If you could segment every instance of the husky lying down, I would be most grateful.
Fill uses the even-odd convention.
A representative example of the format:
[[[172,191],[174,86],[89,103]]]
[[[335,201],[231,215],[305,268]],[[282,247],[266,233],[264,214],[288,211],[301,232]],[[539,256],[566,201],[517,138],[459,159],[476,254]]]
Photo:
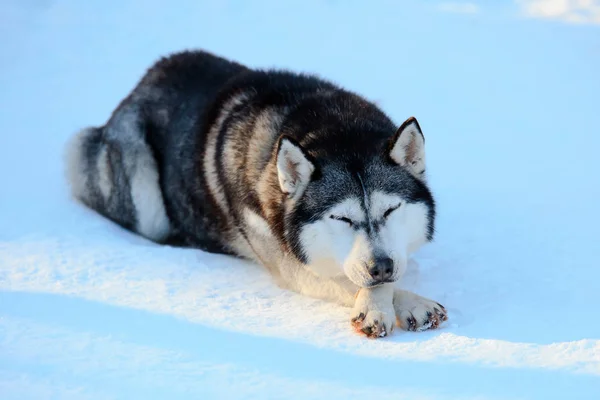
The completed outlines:
[[[445,308],[436,302],[393,287],[406,270],[408,255],[433,238],[435,213],[434,201],[425,181],[424,138],[416,118],[409,118],[398,128],[379,108],[365,99],[318,77],[274,70],[258,71],[202,51],[189,51],[163,58],[150,68],[132,92],[121,102],[104,126],[86,128],[71,139],[68,149],[68,176],[73,195],[83,203],[127,229],[160,243],[194,247],[207,251],[238,256],[263,264],[282,287],[310,296],[353,307],[351,322],[357,331],[373,338],[390,334],[396,324],[403,329],[414,331],[435,328],[448,317]]]

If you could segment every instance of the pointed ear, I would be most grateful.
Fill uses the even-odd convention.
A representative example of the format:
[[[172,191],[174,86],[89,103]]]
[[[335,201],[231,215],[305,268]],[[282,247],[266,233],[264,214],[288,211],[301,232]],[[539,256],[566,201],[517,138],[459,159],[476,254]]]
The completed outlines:
[[[415,177],[422,178],[425,170],[425,161],[424,138],[418,122],[415,117],[410,117],[402,124],[390,142],[389,153],[390,158],[396,163],[407,168]]]
[[[282,192],[288,195],[288,197],[293,198],[300,196],[303,192],[307,185],[315,168],[309,157],[298,143],[290,137],[282,136],[279,141],[277,153],[277,168],[279,183]]]

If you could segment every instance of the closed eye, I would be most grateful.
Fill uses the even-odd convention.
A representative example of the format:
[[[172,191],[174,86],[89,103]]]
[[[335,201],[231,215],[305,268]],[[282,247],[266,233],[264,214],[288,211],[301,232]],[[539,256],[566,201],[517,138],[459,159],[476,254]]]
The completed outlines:
[[[399,208],[402,204],[403,203],[399,203],[399,204],[386,210],[383,216],[384,219],[388,218],[391,213]]]
[[[353,221],[350,218],[332,215],[331,214],[330,218],[336,220],[347,223],[348,225],[353,226],[355,225]]]

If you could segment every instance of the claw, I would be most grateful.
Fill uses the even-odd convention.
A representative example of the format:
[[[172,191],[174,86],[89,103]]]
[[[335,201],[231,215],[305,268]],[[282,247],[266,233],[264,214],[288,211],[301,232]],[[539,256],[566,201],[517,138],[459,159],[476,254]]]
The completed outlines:
[[[361,312],[358,316],[353,318],[352,321],[354,323],[358,322],[362,322],[364,320],[365,316],[365,314]]]
[[[427,313],[428,319],[429,324],[430,322],[430,329],[434,329],[438,327],[440,324],[441,323],[440,318],[437,313],[433,313],[429,312]]]
[[[444,312],[440,311],[438,308],[434,308],[434,310],[436,314],[441,321],[446,321],[448,319],[447,315],[444,309]]]
[[[416,320],[412,314],[411,315],[411,316],[407,318],[408,328],[407,330],[410,331],[416,331],[416,327],[417,323]]]
[[[387,334],[387,330],[386,332],[385,326],[383,326],[381,331],[379,335],[379,337],[385,337]]]
[[[380,327],[382,328],[378,329],[379,325],[374,323],[374,325],[373,326],[363,327],[361,331],[369,338],[373,339],[387,336],[387,331],[384,325]],[[375,321],[373,322],[377,322],[379,321]]]

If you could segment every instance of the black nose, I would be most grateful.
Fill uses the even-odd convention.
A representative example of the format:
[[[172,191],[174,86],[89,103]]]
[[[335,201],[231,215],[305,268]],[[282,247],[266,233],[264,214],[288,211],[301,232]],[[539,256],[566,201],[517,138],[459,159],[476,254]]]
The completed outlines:
[[[377,257],[375,260],[374,266],[369,269],[369,273],[376,283],[389,282],[392,276],[393,272],[393,260],[388,257]]]

